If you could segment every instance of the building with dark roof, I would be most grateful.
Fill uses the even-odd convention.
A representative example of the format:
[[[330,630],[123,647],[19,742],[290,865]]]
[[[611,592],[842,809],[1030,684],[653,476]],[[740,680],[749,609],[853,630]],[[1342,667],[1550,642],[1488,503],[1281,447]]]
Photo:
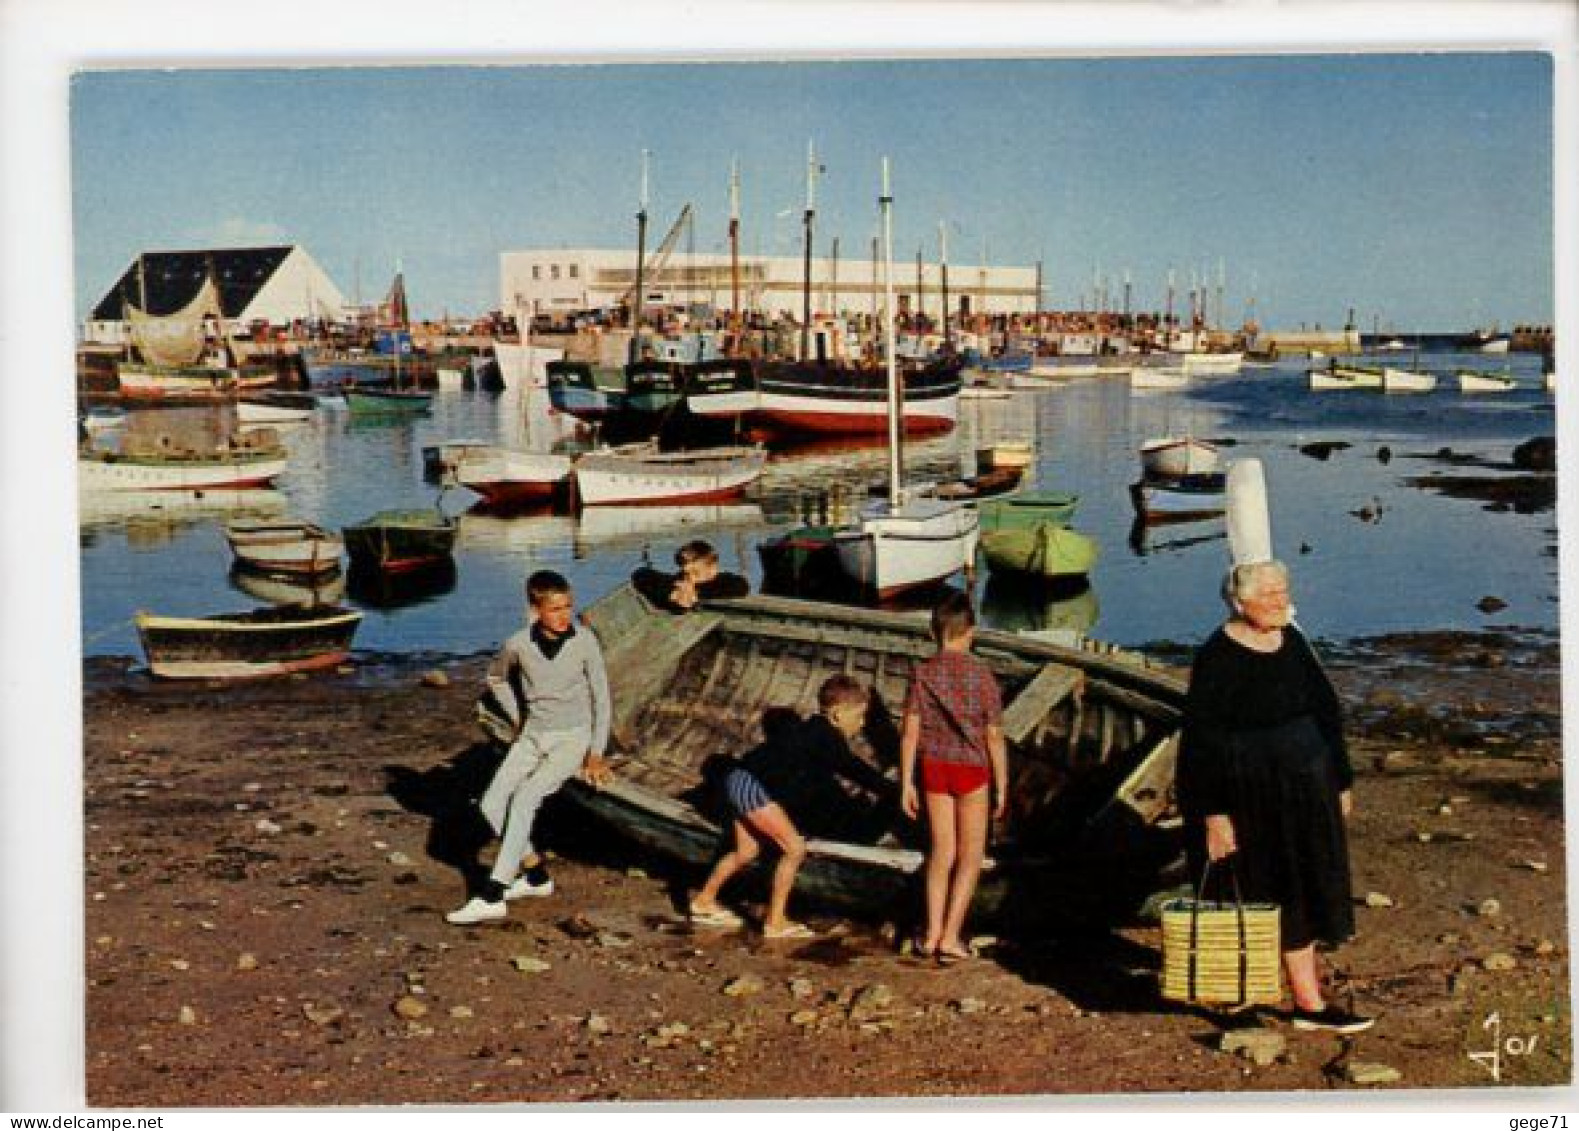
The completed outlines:
[[[302,247],[294,246],[144,252],[137,256],[93,308],[83,328],[84,342],[122,345],[127,335],[125,310],[128,303],[152,315],[167,315],[191,303],[208,274],[215,279],[223,315],[232,330],[245,330],[260,319],[278,327],[300,320],[342,321],[349,306],[338,288]]]

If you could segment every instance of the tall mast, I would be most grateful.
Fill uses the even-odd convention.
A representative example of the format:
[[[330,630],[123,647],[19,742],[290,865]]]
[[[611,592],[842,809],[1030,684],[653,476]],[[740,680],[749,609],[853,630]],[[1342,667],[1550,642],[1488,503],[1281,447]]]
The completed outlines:
[[[730,212],[728,233],[730,248],[731,292],[731,328],[733,333],[738,334],[740,318],[739,273],[739,176],[738,159],[733,159],[732,163],[730,185]]]
[[[885,348],[888,390],[889,476],[889,501],[891,510],[897,510],[903,503],[902,477],[903,473],[901,411],[895,336],[891,218],[891,199],[889,161],[885,156],[882,161],[882,187],[879,201],[882,215],[884,258]]]
[[[871,328],[871,348],[874,354],[875,363],[876,337],[878,320],[879,270],[880,238],[874,235],[871,241],[871,312],[870,316]]]
[[[837,319],[839,314],[839,300],[838,279],[840,248],[840,242],[838,237],[834,237],[831,243],[830,279],[828,292],[830,313]]]
[[[640,198],[637,216],[638,224],[638,249],[635,284],[631,315],[632,323],[632,335],[628,350],[628,360],[633,362],[639,357],[644,300],[644,276],[645,236],[648,217],[648,171],[649,151],[643,148],[642,157]]]
[[[945,352],[951,351],[949,296],[948,285],[948,257],[945,221],[939,220],[940,272],[942,311],[942,324]]]
[[[924,283],[923,250],[919,245],[916,252],[916,285],[915,300],[912,312],[912,323],[913,331],[919,340],[920,333],[920,320],[924,314]]]
[[[813,142],[808,142],[806,197],[804,214],[803,313],[801,337],[801,357],[803,361],[810,359],[811,286],[813,235],[813,225],[815,213],[815,189],[817,169]]]

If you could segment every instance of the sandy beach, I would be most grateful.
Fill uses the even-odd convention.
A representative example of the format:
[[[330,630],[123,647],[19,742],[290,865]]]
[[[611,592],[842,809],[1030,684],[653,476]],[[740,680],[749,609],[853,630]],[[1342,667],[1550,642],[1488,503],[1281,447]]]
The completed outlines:
[[[803,909],[820,939],[768,944],[755,934],[694,933],[677,910],[696,876],[639,856],[606,830],[583,826],[565,805],[548,810],[544,827],[558,889],[552,898],[519,902],[505,925],[462,930],[441,919],[464,895],[456,845],[446,843],[434,814],[487,771],[470,714],[484,657],[367,658],[353,671],[232,688],[156,684],[127,660],[91,660],[86,668],[87,1101],[100,1106],[310,1105],[1038,1095],[1562,1085],[1571,1078],[1557,643],[1552,635],[1504,633],[1402,636],[1356,643],[1328,655],[1348,709],[1358,781],[1352,833],[1359,938],[1333,955],[1339,998],[1382,1017],[1374,1030],[1352,1038],[1296,1031],[1281,1017],[1237,1018],[1170,1007],[1156,996],[1160,931],[1144,919],[1032,937],[980,937],[981,959],[944,971],[904,954],[892,927]]]

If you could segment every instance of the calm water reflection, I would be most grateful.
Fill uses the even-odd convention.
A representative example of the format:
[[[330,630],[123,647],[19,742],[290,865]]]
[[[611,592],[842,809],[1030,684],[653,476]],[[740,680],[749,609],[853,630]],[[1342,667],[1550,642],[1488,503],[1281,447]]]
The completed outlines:
[[[1275,547],[1293,566],[1301,620],[1314,635],[1339,638],[1403,629],[1481,627],[1488,624],[1557,627],[1555,513],[1492,513],[1477,501],[1448,499],[1406,484],[1443,466],[1423,457],[1443,447],[1503,463],[1516,443],[1556,428],[1532,357],[1513,356],[1513,373],[1531,384],[1513,394],[1471,399],[1450,388],[1415,398],[1362,393],[1309,393],[1299,363],[1249,370],[1237,378],[1200,379],[1186,391],[1132,394],[1126,380],[1084,380],[1053,390],[963,403],[961,428],[907,449],[908,472],[916,478],[973,471],[976,448],[1003,439],[1034,439],[1038,450],[1029,485],[1076,491],[1082,499],[1073,526],[1097,538],[1102,553],[1086,589],[1050,591],[981,576],[975,583],[986,623],[1008,629],[1076,628],[1121,644],[1198,639],[1220,618],[1216,589],[1228,556],[1221,520],[1137,529],[1128,495],[1141,440],[1182,431],[1235,442],[1225,455],[1261,459],[1271,494]],[[214,492],[197,501],[144,496],[84,498],[81,513],[84,649],[88,655],[139,654],[129,617],[139,608],[189,616],[238,609],[273,599],[270,586],[233,575],[222,524],[238,514],[290,513],[336,529],[385,508],[439,505],[461,519],[454,572],[399,592],[354,578],[334,592],[368,613],[355,643],[362,650],[467,652],[492,648],[521,614],[523,576],[534,568],[557,568],[571,577],[584,601],[603,595],[645,560],[666,564],[683,541],[705,536],[719,548],[727,567],[760,577],[755,544],[789,524],[847,513],[887,471],[883,447],[814,446],[776,454],[753,496],[730,506],[592,509],[583,515],[484,512],[465,489],[439,490],[423,479],[422,448],[447,439],[480,438],[526,447],[547,447],[571,437],[573,423],[522,394],[440,393],[429,418],[362,421],[329,409],[284,434],[291,464],[274,491]],[[1350,443],[1322,461],[1297,450],[1314,440]],[[1489,618],[1475,604],[1491,594],[1508,606]],[[1460,359],[1446,355],[1423,360],[1444,374]]]

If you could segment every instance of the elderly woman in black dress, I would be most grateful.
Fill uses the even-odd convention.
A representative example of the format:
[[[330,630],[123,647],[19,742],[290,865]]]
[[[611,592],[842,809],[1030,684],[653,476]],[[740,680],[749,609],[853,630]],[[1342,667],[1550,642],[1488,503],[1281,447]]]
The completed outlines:
[[[1351,810],[1353,774],[1343,737],[1338,698],[1305,637],[1292,623],[1287,570],[1280,562],[1268,561],[1234,567],[1223,584],[1231,616],[1198,651],[1192,672],[1178,772],[1179,801],[1193,833],[1191,863],[1197,876],[1206,862],[1229,858],[1245,899],[1280,905],[1284,968],[1294,1000],[1293,1024],[1298,1028],[1358,1032],[1374,1022],[1325,1001],[1315,943],[1336,946],[1354,934],[1346,820]]]

